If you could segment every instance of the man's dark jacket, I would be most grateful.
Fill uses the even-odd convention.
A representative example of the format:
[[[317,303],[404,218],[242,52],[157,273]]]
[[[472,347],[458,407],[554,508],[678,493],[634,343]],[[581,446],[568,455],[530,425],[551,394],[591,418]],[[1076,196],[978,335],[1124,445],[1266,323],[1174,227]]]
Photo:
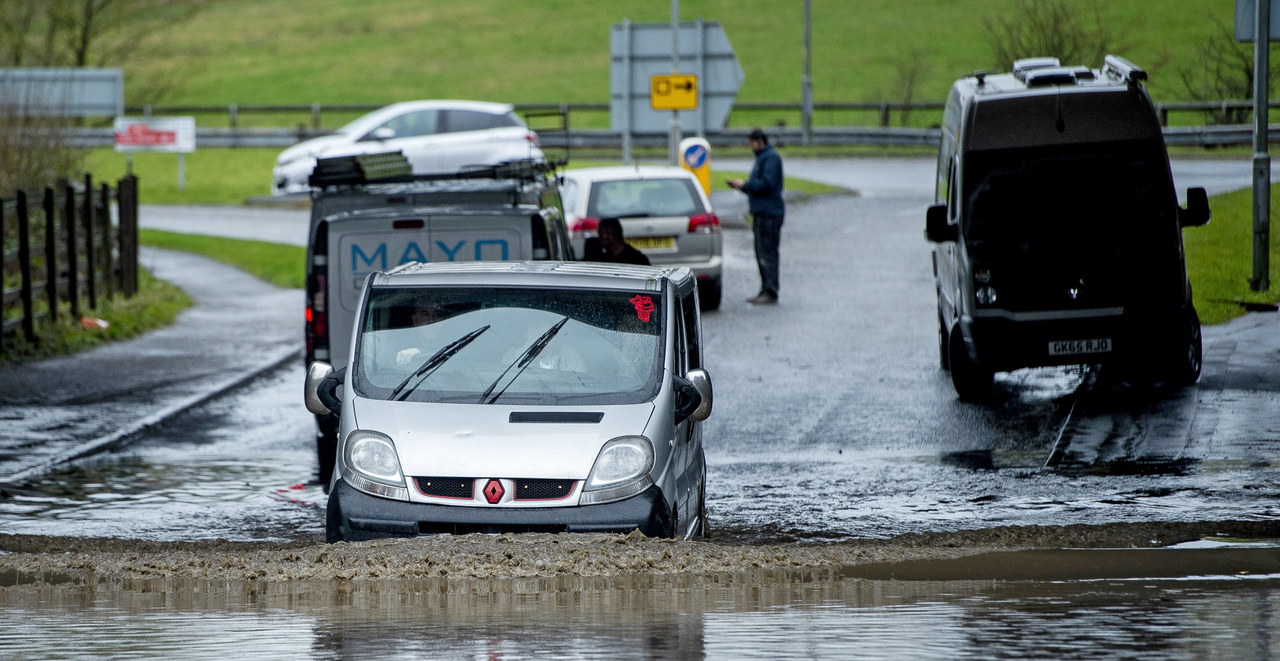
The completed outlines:
[[[782,216],[786,213],[782,195],[783,191],[783,170],[781,157],[772,146],[766,145],[756,153],[756,158],[748,179],[744,182],[742,189],[749,197],[749,210],[752,215],[767,215]]]

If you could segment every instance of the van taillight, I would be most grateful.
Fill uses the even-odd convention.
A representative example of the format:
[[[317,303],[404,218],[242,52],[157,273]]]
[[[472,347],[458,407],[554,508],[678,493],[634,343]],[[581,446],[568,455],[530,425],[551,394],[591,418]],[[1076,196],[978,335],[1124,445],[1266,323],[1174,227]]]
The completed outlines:
[[[318,349],[327,350],[328,346],[327,319],[325,300],[327,296],[327,276],[320,274],[312,275],[309,290],[310,299],[305,309],[306,331],[306,349],[309,354],[314,354]]]
[[[569,223],[569,230],[571,234],[580,235],[587,232],[597,232],[599,224],[599,219],[584,217],[574,220]]]
[[[690,233],[718,233],[720,230],[720,221],[717,215],[713,213],[702,213],[691,216],[689,219],[687,231]]]

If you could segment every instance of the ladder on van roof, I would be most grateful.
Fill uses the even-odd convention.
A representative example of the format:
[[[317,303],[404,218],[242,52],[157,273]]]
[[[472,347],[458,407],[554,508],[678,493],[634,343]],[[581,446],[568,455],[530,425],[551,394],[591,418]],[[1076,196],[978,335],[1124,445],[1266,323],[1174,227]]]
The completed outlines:
[[[394,151],[319,159],[307,182],[314,188],[324,188],[332,186],[356,186],[374,183],[397,183],[423,181],[444,181],[478,179],[535,181],[545,178],[556,171],[556,163],[529,159],[464,169],[456,172],[421,174],[414,174],[407,158],[399,151]]]

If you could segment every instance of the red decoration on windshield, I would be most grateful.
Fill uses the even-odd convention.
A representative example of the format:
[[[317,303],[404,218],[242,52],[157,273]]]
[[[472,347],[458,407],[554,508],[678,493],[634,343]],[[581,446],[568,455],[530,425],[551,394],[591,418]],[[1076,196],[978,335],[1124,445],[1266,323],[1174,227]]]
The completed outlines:
[[[638,319],[643,322],[649,322],[651,318],[651,314],[654,310],[655,306],[650,296],[637,295],[629,300],[634,306]]]

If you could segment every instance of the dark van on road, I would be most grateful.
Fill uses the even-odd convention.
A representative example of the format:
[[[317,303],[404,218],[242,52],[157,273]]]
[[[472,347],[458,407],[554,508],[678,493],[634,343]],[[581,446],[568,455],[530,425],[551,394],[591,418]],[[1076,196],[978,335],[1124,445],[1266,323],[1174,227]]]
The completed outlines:
[[[1143,84],[1146,72],[1120,57],[1107,56],[1101,69],[1060,65],[1055,57],[1015,61],[1012,74],[975,74],[955,82],[946,101],[937,169],[936,202],[927,212],[925,237],[933,243],[940,359],[962,400],[980,400],[990,392],[994,372],[1037,366],[1103,363],[1116,366],[1136,379],[1178,386],[1196,382],[1201,368],[1201,334],[1184,263],[1181,228],[1206,224],[1210,217],[1206,193],[1200,188],[1187,189],[1187,207],[1178,206],[1160,122]]]

